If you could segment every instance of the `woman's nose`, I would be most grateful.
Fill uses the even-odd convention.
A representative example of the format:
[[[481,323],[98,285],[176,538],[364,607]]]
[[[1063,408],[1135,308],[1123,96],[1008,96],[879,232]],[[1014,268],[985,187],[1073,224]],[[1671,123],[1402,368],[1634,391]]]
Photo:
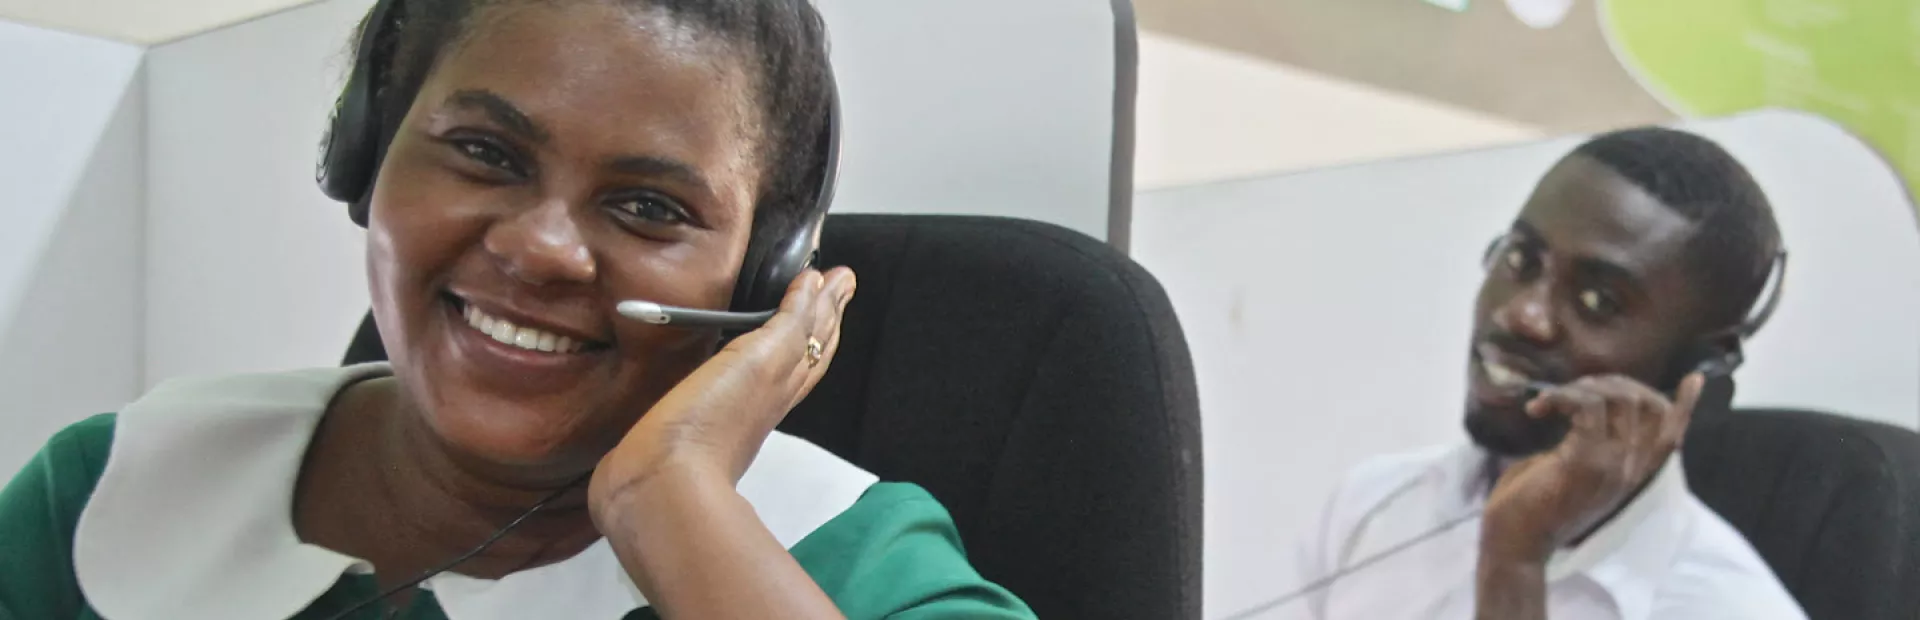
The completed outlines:
[[[488,232],[484,241],[485,248],[507,274],[523,282],[533,285],[593,282],[597,271],[593,255],[567,201],[560,199],[548,199],[536,207],[518,213],[495,224]]]

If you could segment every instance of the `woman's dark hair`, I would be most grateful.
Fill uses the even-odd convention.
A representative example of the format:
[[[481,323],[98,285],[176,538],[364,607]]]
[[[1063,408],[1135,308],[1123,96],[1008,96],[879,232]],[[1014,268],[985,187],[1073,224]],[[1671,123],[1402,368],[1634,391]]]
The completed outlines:
[[[797,225],[818,194],[824,163],[820,140],[827,127],[827,114],[833,87],[829,71],[824,21],[809,0],[598,0],[664,12],[677,22],[712,36],[739,55],[753,73],[753,99],[760,113],[761,191],[754,206],[753,242],[747,260]],[[432,69],[449,48],[459,44],[489,6],[529,0],[392,0],[399,3],[389,14],[390,23],[376,29],[382,40],[374,41],[374,62],[363,64],[373,72],[382,153]],[[363,21],[354,38],[368,37],[369,25]],[[353,66],[364,66],[357,57]]]

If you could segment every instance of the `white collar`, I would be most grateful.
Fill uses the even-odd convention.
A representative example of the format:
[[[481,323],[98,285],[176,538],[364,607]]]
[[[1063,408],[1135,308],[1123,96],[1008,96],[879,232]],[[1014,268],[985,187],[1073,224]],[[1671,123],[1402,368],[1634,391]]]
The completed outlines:
[[[386,363],[348,367],[165,382],[118,414],[109,460],[77,527],[73,547],[74,571],[91,608],[110,620],[193,618],[208,620],[260,620],[293,617],[336,584],[342,573],[371,570],[367,562],[300,541],[292,525],[292,493],[308,443],[328,403],[344,386],[364,378],[392,374]],[[446,574],[427,582],[450,620],[497,620],[553,616],[617,618],[645,604],[604,539],[572,558],[493,581]],[[776,431],[736,487],[776,538],[788,548],[853,505],[878,478],[806,441]]]
[[[1626,618],[1645,618],[1651,611],[1653,595],[1686,544],[1694,525],[1688,508],[1690,496],[1681,462],[1681,453],[1675,451],[1650,483],[1612,518],[1577,545],[1556,551],[1548,562],[1546,579],[1551,584],[1580,574],[1592,579],[1608,590]],[[1491,484],[1491,455],[1471,444],[1456,450],[1444,460],[1442,476],[1456,493],[1457,505],[1449,507],[1448,514],[1460,514],[1484,506]]]

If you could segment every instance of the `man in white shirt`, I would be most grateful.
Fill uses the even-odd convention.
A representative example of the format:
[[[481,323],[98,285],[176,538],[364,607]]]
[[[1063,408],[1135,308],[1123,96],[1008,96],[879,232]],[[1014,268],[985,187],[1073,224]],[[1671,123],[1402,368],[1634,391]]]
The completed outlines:
[[[1489,250],[1469,355],[1465,425],[1472,442],[1373,459],[1350,472],[1298,549],[1298,587],[1313,589],[1267,616],[1341,620],[1416,620],[1799,620],[1805,615],[1745,539],[1689,492],[1677,450],[1703,383],[1702,362],[1735,360],[1756,304],[1785,259],[1769,205],[1750,175],[1721,147],[1692,134],[1650,127],[1605,134],[1577,148],[1546,174],[1510,228]]]

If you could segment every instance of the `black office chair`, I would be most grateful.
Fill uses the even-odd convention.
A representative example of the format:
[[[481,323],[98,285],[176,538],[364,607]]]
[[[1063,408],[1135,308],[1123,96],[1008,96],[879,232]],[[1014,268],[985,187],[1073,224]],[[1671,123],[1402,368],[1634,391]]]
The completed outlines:
[[[922,484],[952,511],[973,564],[986,576],[1024,598],[1042,618],[1198,619],[1201,605],[1202,463],[1196,386],[1186,344],[1165,292],[1141,267],[1103,243],[1059,227],[1023,220],[957,216],[833,215],[823,232],[823,262],[853,267],[860,288],[848,310],[840,350],[826,378],[781,426],[883,477]],[[385,359],[369,316],[349,350],[348,363]]]
[[[1696,413],[1682,453],[1691,490],[1748,539],[1813,620],[1911,620],[1920,616],[1920,434],[1890,425],[1803,410],[1703,408]]]

